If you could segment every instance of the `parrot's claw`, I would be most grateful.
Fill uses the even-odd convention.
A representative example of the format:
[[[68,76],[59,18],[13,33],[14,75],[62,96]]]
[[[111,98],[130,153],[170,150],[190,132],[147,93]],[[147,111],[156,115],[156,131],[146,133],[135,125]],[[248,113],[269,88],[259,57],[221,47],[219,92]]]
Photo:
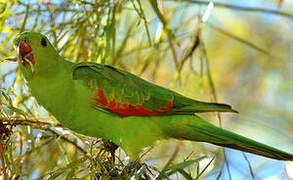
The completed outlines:
[[[111,141],[107,140],[105,141],[104,142],[104,146],[106,151],[110,152],[111,156],[112,162],[115,163],[115,151],[119,148],[117,147],[120,147]]]

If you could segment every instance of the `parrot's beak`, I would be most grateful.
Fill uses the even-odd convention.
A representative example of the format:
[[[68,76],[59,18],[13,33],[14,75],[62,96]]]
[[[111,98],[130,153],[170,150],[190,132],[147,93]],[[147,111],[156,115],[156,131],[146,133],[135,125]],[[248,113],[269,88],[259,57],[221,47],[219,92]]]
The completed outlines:
[[[20,40],[18,43],[17,48],[17,52],[19,59],[23,64],[29,63],[31,63],[29,62],[34,63],[34,58],[32,53],[32,49],[30,45],[28,44],[27,40],[23,39],[25,40]]]
[[[16,48],[18,59],[23,65],[27,67],[27,66],[30,67],[32,72],[34,71],[34,67],[33,65],[35,62],[34,57],[32,51],[32,49],[30,45],[26,39],[22,39],[17,43]]]

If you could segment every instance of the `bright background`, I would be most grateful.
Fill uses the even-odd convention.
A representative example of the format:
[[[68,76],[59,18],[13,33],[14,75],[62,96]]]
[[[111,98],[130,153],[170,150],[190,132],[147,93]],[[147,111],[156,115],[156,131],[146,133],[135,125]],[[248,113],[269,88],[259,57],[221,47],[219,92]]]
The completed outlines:
[[[30,1],[5,1],[0,4],[0,59],[3,60],[8,57],[13,57],[12,40],[15,35],[26,30],[45,33],[58,49],[63,56],[72,61],[95,61],[101,63],[106,63],[131,72],[153,82],[181,93],[192,98],[207,101],[217,101],[232,105],[234,109],[238,110],[239,114],[221,114],[221,121],[224,128],[288,152],[293,152],[293,8],[293,0],[246,0],[236,1],[228,0],[216,1],[206,22],[201,23],[201,17],[206,13],[208,1],[176,0],[158,1],[158,10],[150,3],[155,1],[117,1],[113,0],[89,1],[62,1],[52,0]],[[9,137],[2,138],[1,167],[5,166],[7,176],[47,179],[51,176],[60,178],[71,177],[93,177],[101,170],[90,159],[98,158],[100,144],[90,139],[82,140],[71,132],[56,128],[43,129],[32,126],[14,126]],[[187,142],[182,143],[174,140],[165,140],[157,143],[153,150],[142,158],[143,162],[158,168],[159,172],[153,171],[156,176],[163,168],[178,146],[179,151],[172,165],[188,159],[193,159],[207,155],[204,159],[184,169],[193,177],[197,177],[196,168],[203,170],[216,154],[215,158],[200,178],[207,179],[267,179],[288,179],[293,178],[293,168],[291,164],[245,153],[247,160],[242,152],[226,149],[226,161],[223,155],[223,150],[215,146],[201,143]],[[22,119],[41,120],[50,123],[57,122],[31,97],[15,63],[1,62],[0,67],[1,78],[0,83],[1,98],[0,117],[5,122],[9,119]],[[200,114],[200,116],[218,125],[219,121],[215,113]],[[88,151],[94,149],[89,158],[77,148],[76,144]],[[173,179],[183,179],[179,172],[169,177]],[[201,43],[192,51],[197,36]],[[91,149],[89,144],[94,144]]]

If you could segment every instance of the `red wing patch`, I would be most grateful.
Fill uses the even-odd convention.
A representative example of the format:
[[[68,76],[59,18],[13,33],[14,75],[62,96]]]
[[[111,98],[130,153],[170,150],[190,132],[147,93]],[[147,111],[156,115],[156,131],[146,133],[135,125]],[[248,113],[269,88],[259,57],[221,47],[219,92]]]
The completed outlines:
[[[93,105],[97,107],[101,107],[102,106],[107,108],[112,111],[122,115],[129,116],[143,116],[147,115],[149,116],[154,115],[168,111],[172,106],[173,105],[171,101],[168,102],[166,106],[161,108],[157,110],[156,109],[150,110],[146,108],[142,105],[134,105],[127,103],[122,103],[124,104],[115,101],[115,99],[110,101],[108,101],[104,94],[103,90],[100,87],[97,91],[97,97],[92,98],[97,102],[93,104]]]

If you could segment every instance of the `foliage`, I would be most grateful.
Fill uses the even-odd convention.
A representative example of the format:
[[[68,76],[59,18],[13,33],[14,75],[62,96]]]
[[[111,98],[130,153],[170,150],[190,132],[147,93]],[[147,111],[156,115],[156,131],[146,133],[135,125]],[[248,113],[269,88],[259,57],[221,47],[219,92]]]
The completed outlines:
[[[273,2],[262,1],[264,7],[253,7],[215,2],[208,21],[203,23],[201,19],[209,2],[188,0],[179,1],[133,0],[90,0],[59,1],[55,0],[29,1],[12,0],[0,2],[0,57],[1,61],[14,55],[11,41],[16,34],[26,30],[46,33],[61,54],[71,61],[92,61],[109,64],[119,68],[127,70],[163,86],[168,87],[192,98],[210,101],[219,101],[231,104],[239,111],[241,115],[226,115],[222,119],[220,114],[202,114],[206,119],[221,124],[225,127],[272,145],[277,144],[282,148],[292,149],[292,111],[292,102],[287,102],[292,96],[292,48],[292,25],[287,25],[292,21],[293,15],[285,12],[292,12],[293,6],[277,0],[271,9],[266,7]],[[162,141],[153,148],[146,149],[136,163],[131,163],[119,148],[113,156],[110,143],[77,134],[63,127],[39,105],[30,94],[16,64],[1,62],[0,67],[1,80],[0,89],[0,133],[1,137],[0,150],[1,171],[3,178],[53,179],[57,178],[106,179],[112,178],[135,179],[178,179],[219,178],[226,179],[237,176],[252,178],[265,178],[259,172],[269,164],[273,164],[267,159],[262,163],[259,157],[235,154],[237,152],[218,149],[198,143],[171,141]],[[268,172],[266,176],[279,175],[284,171]],[[276,169],[284,169],[284,164],[277,164]],[[276,6],[283,7],[281,11]]]

